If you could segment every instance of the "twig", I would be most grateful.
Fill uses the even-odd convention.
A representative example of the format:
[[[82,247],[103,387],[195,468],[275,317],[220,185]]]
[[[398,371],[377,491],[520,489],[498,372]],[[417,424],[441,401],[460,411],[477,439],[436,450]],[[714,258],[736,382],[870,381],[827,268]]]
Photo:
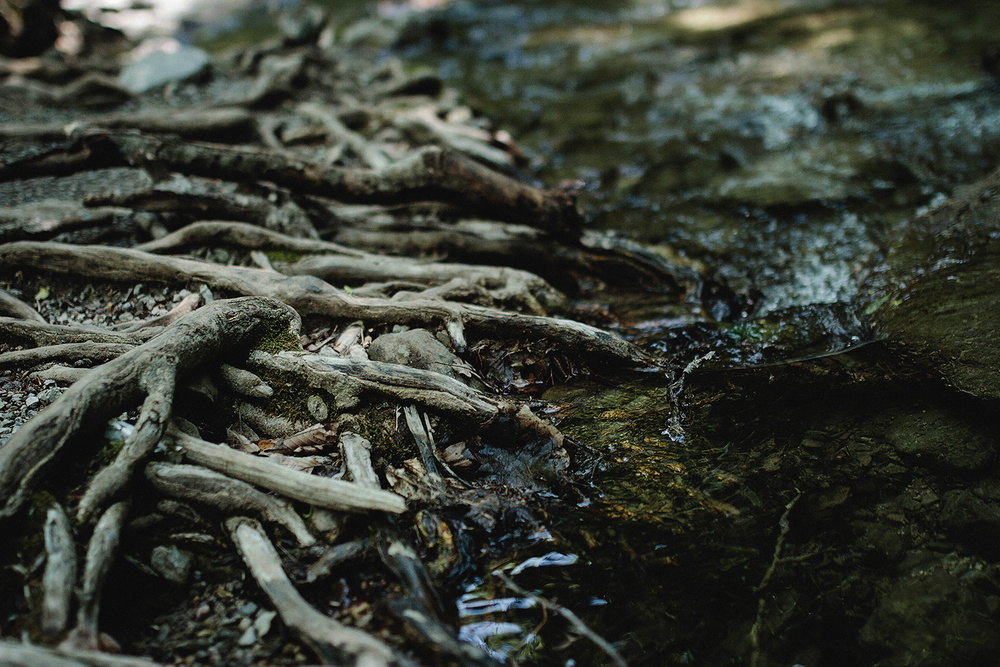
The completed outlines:
[[[368,489],[380,489],[381,483],[371,463],[371,444],[367,439],[355,433],[346,432],[339,435],[339,443],[344,464],[353,482]]]
[[[495,570],[494,574],[500,578],[508,588],[520,595],[529,597],[542,606],[562,616],[573,626],[574,630],[591,641],[604,651],[617,667],[626,667],[627,663],[618,651],[606,640],[592,630],[571,610],[543,597],[522,588],[503,572]]]
[[[306,583],[313,583],[328,576],[337,565],[361,556],[373,546],[370,540],[364,539],[360,539],[334,545],[328,548],[319,559],[307,568],[305,579]]]
[[[786,504],[784,511],[779,520],[779,533],[777,537],[771,562],[760,582],[753,591],[761,593],[766,589],[778,566],[782,562],[781,555],[790,527],[789,517],[793,508],[803,494],[799,493]],[[752,650],[750,663],[751,667],[759,667],[764,664],[764,657],[761,650],[760,631],[763,621],[763,616],[766,609],[766,598],[763,594],[759,596],[756,617],[749,634]]]
[[[439,464],[434,452],[433,440],[430,431],[426,427],[416,406],[412,404],[403,407],[403,412],[406,423],[418,447],[421,459],[433,485],[443,492],[444,488],[444,482],[439,468]]]

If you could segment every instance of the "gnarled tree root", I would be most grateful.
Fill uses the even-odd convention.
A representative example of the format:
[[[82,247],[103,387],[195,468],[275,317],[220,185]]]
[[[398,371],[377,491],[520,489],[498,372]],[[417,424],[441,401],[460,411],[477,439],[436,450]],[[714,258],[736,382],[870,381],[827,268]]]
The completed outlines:
[[[267,296],[286,303],[304,317],[310,315],[391,324],[444,326],[459,352],[466,348],[466,330],[481,338],[544,339],[557,344],[561,351],[600,363],[614,364],[620,369],[652,367],[653,360],[638,348],[613,334],[573,320],[517,314],[479,306],[428,299],[416,299],[404,302],[382,299],[354,297],[312,276],[288,276],[264,270],[220,266],[206,262],[154,255],[140,251],[109,247],[75,246],[55,243],[17,242],[0,247],[0,269],[17,269],[29,266],[46,266],[49,271],[115,281],[205,282],[214,289],[241,295]]]
[[[6,343],[29,344],[38,347],[78,343],[96,343],[123,344],[138,346],[160,331],[152,330],[131,333],[119,332],[101,327],[85,325],[67,325],[51,324],[41,321],[0,317],[0,335]]]
[[[251,513],[264,519],[271,523],[283,526],[295,537],[300,546],[311,546],[317,542],[303,520],[289,505],[252,487],[248,484],[198,466],[151,462],[145,468],[146,477],[158,492],[171,497],[210,506],[228,515]]]
[[[98,474],[81,503],[79,514],[85,517],[125,485],[135,465],[149,453],[162,436],[171,413],[171,404],[177,381],[207,362],[243,355],[265,335],[279,335],[298,329],[298,315],[288,307],[271,299],[252,297],[215,302],[180,319],[152,340],[89,372],[58,399],[17,431],[0,450],[0,519],[10,517],[20,509],[38,483],[41,476],[74,435],[83,429],[95,427],[145,398],[138,423],[115,462]]]
[[[272,543],[257,523],[242,517],[235,517],[228,520],[226,525],[239,552],[255,579],[274,605],[284,623],[312,647],[326,664],[353,664],[371,666],[415,666],[411,660],[399,655],[388,646],[362,631],[345,626],[324,615],[310,605],[296,590],[282,568],[280,559]]]
[[[7,316],[19,319],[45,323],[44,318],[28,304],[10,294],[4,290],[0,290],[0,315]]]
[[[90,129],[80,129],[77,143],[69,148],[70,155],[80,156],[80,166],[149,165],[186,174],[246,182],[268,181],[296,192],[313,194],[346,202],[388,205],[412,202],[433,201],[454,205],[481,217],[535,226],[559,236],[574,237],[579,235],[582,220],[571,195],[560,191],[541,190],[493,170],[460,153],[434,147],[419,149],[402,159],[375,170],[340,168],[299,160],[278,151],[192,142],[125,132]],[[15,172],[40,172],[40,165],[32,163],[0,165],[0,178],[10,177]]]
[[[543,279],[529,272],[507,267],[420,261],[404,257],[381,255],[353,249],[325,241],[293,237],[247,223],[220,221],[199,221],[186,226],[159,239],[135,246],[139,250],[162,254],[186,247],[225,244],[247,249],[263,249],[282,250],[309,255],[280,272],[296,275],[313,275],[332,284],[348,284],[393,281],[406,281],[426,285],[441,285],[459,279],[464,285],[481,287],[498,303],[520,306],[537,315],[566,309],[566,298]]]
[[[159,663],[139,658],[114,655],[102,652],[65,648],[51,649],[33,644],[8,641],[0,641],[0,665],[7,667],[37,667],[43,665],[47,667],[162,667]]]
[[[357,484],[321,477],[290,469],[220,445],[214,445],[171,428],[166,441],[181,448],[189,459],[199,464],[233,477],[277,492],[284,496],[320,507],[348,511],[373,510],[400,513],[406,509],[405,501],[394,493],[376,488],[366,488]]]

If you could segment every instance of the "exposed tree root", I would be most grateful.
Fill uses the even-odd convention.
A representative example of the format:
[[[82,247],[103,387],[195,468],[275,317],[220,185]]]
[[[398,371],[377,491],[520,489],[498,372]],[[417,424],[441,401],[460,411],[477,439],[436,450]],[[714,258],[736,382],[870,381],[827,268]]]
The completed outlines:
[[[283,250],[311,255],[291,264],[285,272],[295,275],[313,275],[335,285],[371,283],[378,281],[411,281],[418,284],[439,285],[458,280],[462,286],[481,286],[499,304],[523,307],[531,313],[540,315],[566,308],[566,298],[542,279],[528,272],[510,268],[456,263],[423,262],[401,257],[393,257],[356,250],[325,241],[297,238],[245,223],[218,221],[200,221],[187,226],[157,240],[137,245],[136,249],[157,253],[164,253],[187,247],[225,244],[247,249]]]
[[[155,339],[90,372],[35,418],[19,430],[0,450],[0,518],[10,517],[19,510],[44,473],[74,435],[83,429],[98,426],[145,396],[145,401],[136,429],[114,463],[99,474],[90,487],[78,513],[85,517],[125,485],[135,465],[145,458],[162,436],[171,412],[171,404],[176,382],[209,360],[238,357],[266,334],[298,326],[298,315],[286,306],[270,299],[248,298],[215,303],[188,315]]]
[[[81,167],[111,166],[123,163],[159,167],[187,174],[247,182],[268,181],[297,192],[315,194],[345,202],[391,204],[425,201],[435,201],[455,205],[477,216],[532,225],[559,236],[572,238],[578,235],[582,221],[570,195],[559,191],[543,191],[492,170],[461,154],[436,148],[420,149],[408,157],[375,170],[346,169],[296,160],[284,154],[255,148],[249,149],[216,144],[187,142],[132,133],[81,129],[79,142],[71,147],[69,153]],[[32,173],[46,173],[45,165],[36,160],[0,167],[0,178],[8,176],[14,168]]]
[[[156,490],[163,494],[177,499],[210,506],[226,515],[251,513],[271,523],[282,525],[295,536],[300,546],[311,546],[317,541],[298,514],[289,506],[243,482],[229,478],[224,475],[195,466],[152,462],[145,467],[146,476]]]
[[[45,321],[43,317],[29,305],[20,300],[3,290],[0,290],[0,315],[20,319],[44,323]]]
[[[78,609],[76,626],[61,645],[71,649],[92,650],[114,646],[113,641],[102,637],[98,629],[98,617],[101,595],[105,580],[114,560],[119,544],[121,530],[127,517],[130,501],[124,500],[111,505],[102,515],[94,528],[88,547],[80,588],[78,592]]]
[[[0,663],[6,667],[37,667],[43,665],[47,667],[161,667],[160,663],[134,657],[113,655],[105,652],[78,650],[66,647],[52,649],[32,644],[7,641],[0,641]]]
[[[77,578],[77,565],[74,540],[68,517],[62,507],[57,502],[48,510],[44,531],[46,551],[46,567],[43,578],[42,629],[47,635],[56,636],[65,631],[69,618],[73,588]]]
[[[109,129],[126,128],[156,133],[163,132],[187,138],[217,139],[221,136],[246,136],[253,133],[254,116],[246,110],[230,108],[202,109],[197,108],[173,110],[168,113],[158,111],[139,113],[111,113],[86,116],[70,124],[58,123],[44,123],[4,124],[0,129],[0,138],[32,138],[38,140],[61,139],[79,127],[96,127]]]
[[[159,332],[150,330],[139,332],[118,332],[102,327],[79,325],[60,325],[23,319],[0,318],[0,334],[5,342],[17,344],[30,344],[37,347],[83,343],[101,343],[113,345],[140,345]]]
[[[58,345],[51,345],[39,348],[7,352],[0,354],[0,369],[16,367],[31,369],[47,363],[70,363],[83,359],[92,359],[102,363],[118,357],[134,348],[134,346],[126,343],[102,343],[81,342]]]
[[[133,250],[108,247],[73,246],[53,243],[17,242],[0,247],[0,270],[28,266],[46,266],[49,271],[114,281],[148,280],[172,283],[203,282],[220,291],[241,295],[267,296],[286,303],[303,316],[319,316],[393,324],[445,326],[458,352],[466,349],[466,329],[482,338],[534,338],[551,340],[565,351],[602,363],[613,363],[620,367],[649,367],[653,361],[636,347],[613,334],[572,320],[516,314],[473,305],[441,301],[415,299],[407,302],[355,297],[311,276],[289,276],[261,270],[227,267],[186,259],[159,256]]]
[[[344,511],[374,510],[396,513],[404,512],[406,505],[402,498],[391,492],[368,488],[338,480],[315,476],[271,464],[264,460],[223,447],[206,442],[172,429],[169,434],[169,441],[183,449],[189,459],[206,467],[223,472],[231,476],[275,491],[287,497],[317,506]]]
[[[415,663],[397,654],[388,646],[362,631],[342,625],[322,614],[306,602],[296,590],[282,568],[280,559],[274,547],[259,525],[245,518],[235,517],[227,521],[227,527],[236,546],[255,579],[274,605],[285,624],[303,638],[327,664],[353,664],[370,666],[389,665],[409,666]]]

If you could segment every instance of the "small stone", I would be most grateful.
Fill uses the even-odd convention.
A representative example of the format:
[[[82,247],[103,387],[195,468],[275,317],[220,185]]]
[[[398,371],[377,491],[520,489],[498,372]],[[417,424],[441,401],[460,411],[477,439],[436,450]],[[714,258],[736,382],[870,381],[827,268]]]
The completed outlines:
[[[247,617],[251,616],[257,612],[259,607],[256,603],[252,602],[247,602],[239,607],[236,611],[237,614],[241,616]]]
[[[888,666],[929,667],[940,665],[992,664],[1000,643],[1000,637],[995,630],[995,568],[978,559],[949,554],[934,560],[936,553],[911,554],[914,567],[909,573],[888,581],[882,588],[873,611],[858,635],[861,645],[880,654],[879,664]]]
[[[29,409],[35,408],[39,405],[41,401],[34,393],[29,394],[25,402],[25,407]]]
[[[153,549],[151,557],[151,567],[165,579],[176,584],[183,584],[190,575],[193,563],[193,556],[190,552],[184,551],[175,546],[159,546]]]
[[[414,329],[403,332],[386,334],[379,337],[369,346],[368,355],[372,360],[400,364],[420,369],[429,370],[459,379],[456,369],[463,365],[462,361],[428,331],[424,329]]]
[[[979,471],[992,464],[997,454],[996,439],[982,429],[969,423],[964,419],[933,408],[918,411],[910,411],[894,414],[886,431],[886,440],[901,454],[914,457],[924,464],[935,463],[958,471],[971,472]]]
[[[239,646],[250,646],[256,643],[257,639],[257,634],[255,629],[252,625],[247,627],[237,642]]]
[[[62,392],[59,388],[53,387],[44,390],[38,394],[38,398],[43,404],[47,405],[53,402],[61,396]]]
[[[939,525],[947,534],[972,548],[992,556],[996,555],[998,550],[994,538],[1000,528],[1000,506],[997,502],[983,499],[971,491],[957,489],[945,493],[942,502],[942,507],[938,520]]]
[[[284,11],[279,14],[278,25],[287,45],[300,45],[316,41],[327,22],[326,14],[321,8],[314,5],[304,5],[290,11]]]
[[[277,615],[275,611],[262,611],[254,622],[254,628],[256,631],[258,637],[265,637],[270,630],[272,622]]]

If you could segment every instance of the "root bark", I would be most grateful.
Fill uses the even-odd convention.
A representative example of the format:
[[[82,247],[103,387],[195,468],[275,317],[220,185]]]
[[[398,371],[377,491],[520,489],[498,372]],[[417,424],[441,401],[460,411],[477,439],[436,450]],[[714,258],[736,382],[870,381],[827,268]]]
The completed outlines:
[[[219,302],[194,312],[178,321],[156,338],[91,371],[66,391],[63,395],[15,433],[0,451],[0,518],[9,518],[21,508],[44,474],[74,435],[85,429],[97,427],[145,397],[142,413],[133,435],[122,451],[129,451],[91,487],[81,513],[88,515],[108,497],[121,490],[135,465],[147,455],[163,435],[176,382],[207,362],[244,353],[263,336],[277,327],[287,330],[298,326],[298,316],[293,310],[271,299],[246,298]]]

